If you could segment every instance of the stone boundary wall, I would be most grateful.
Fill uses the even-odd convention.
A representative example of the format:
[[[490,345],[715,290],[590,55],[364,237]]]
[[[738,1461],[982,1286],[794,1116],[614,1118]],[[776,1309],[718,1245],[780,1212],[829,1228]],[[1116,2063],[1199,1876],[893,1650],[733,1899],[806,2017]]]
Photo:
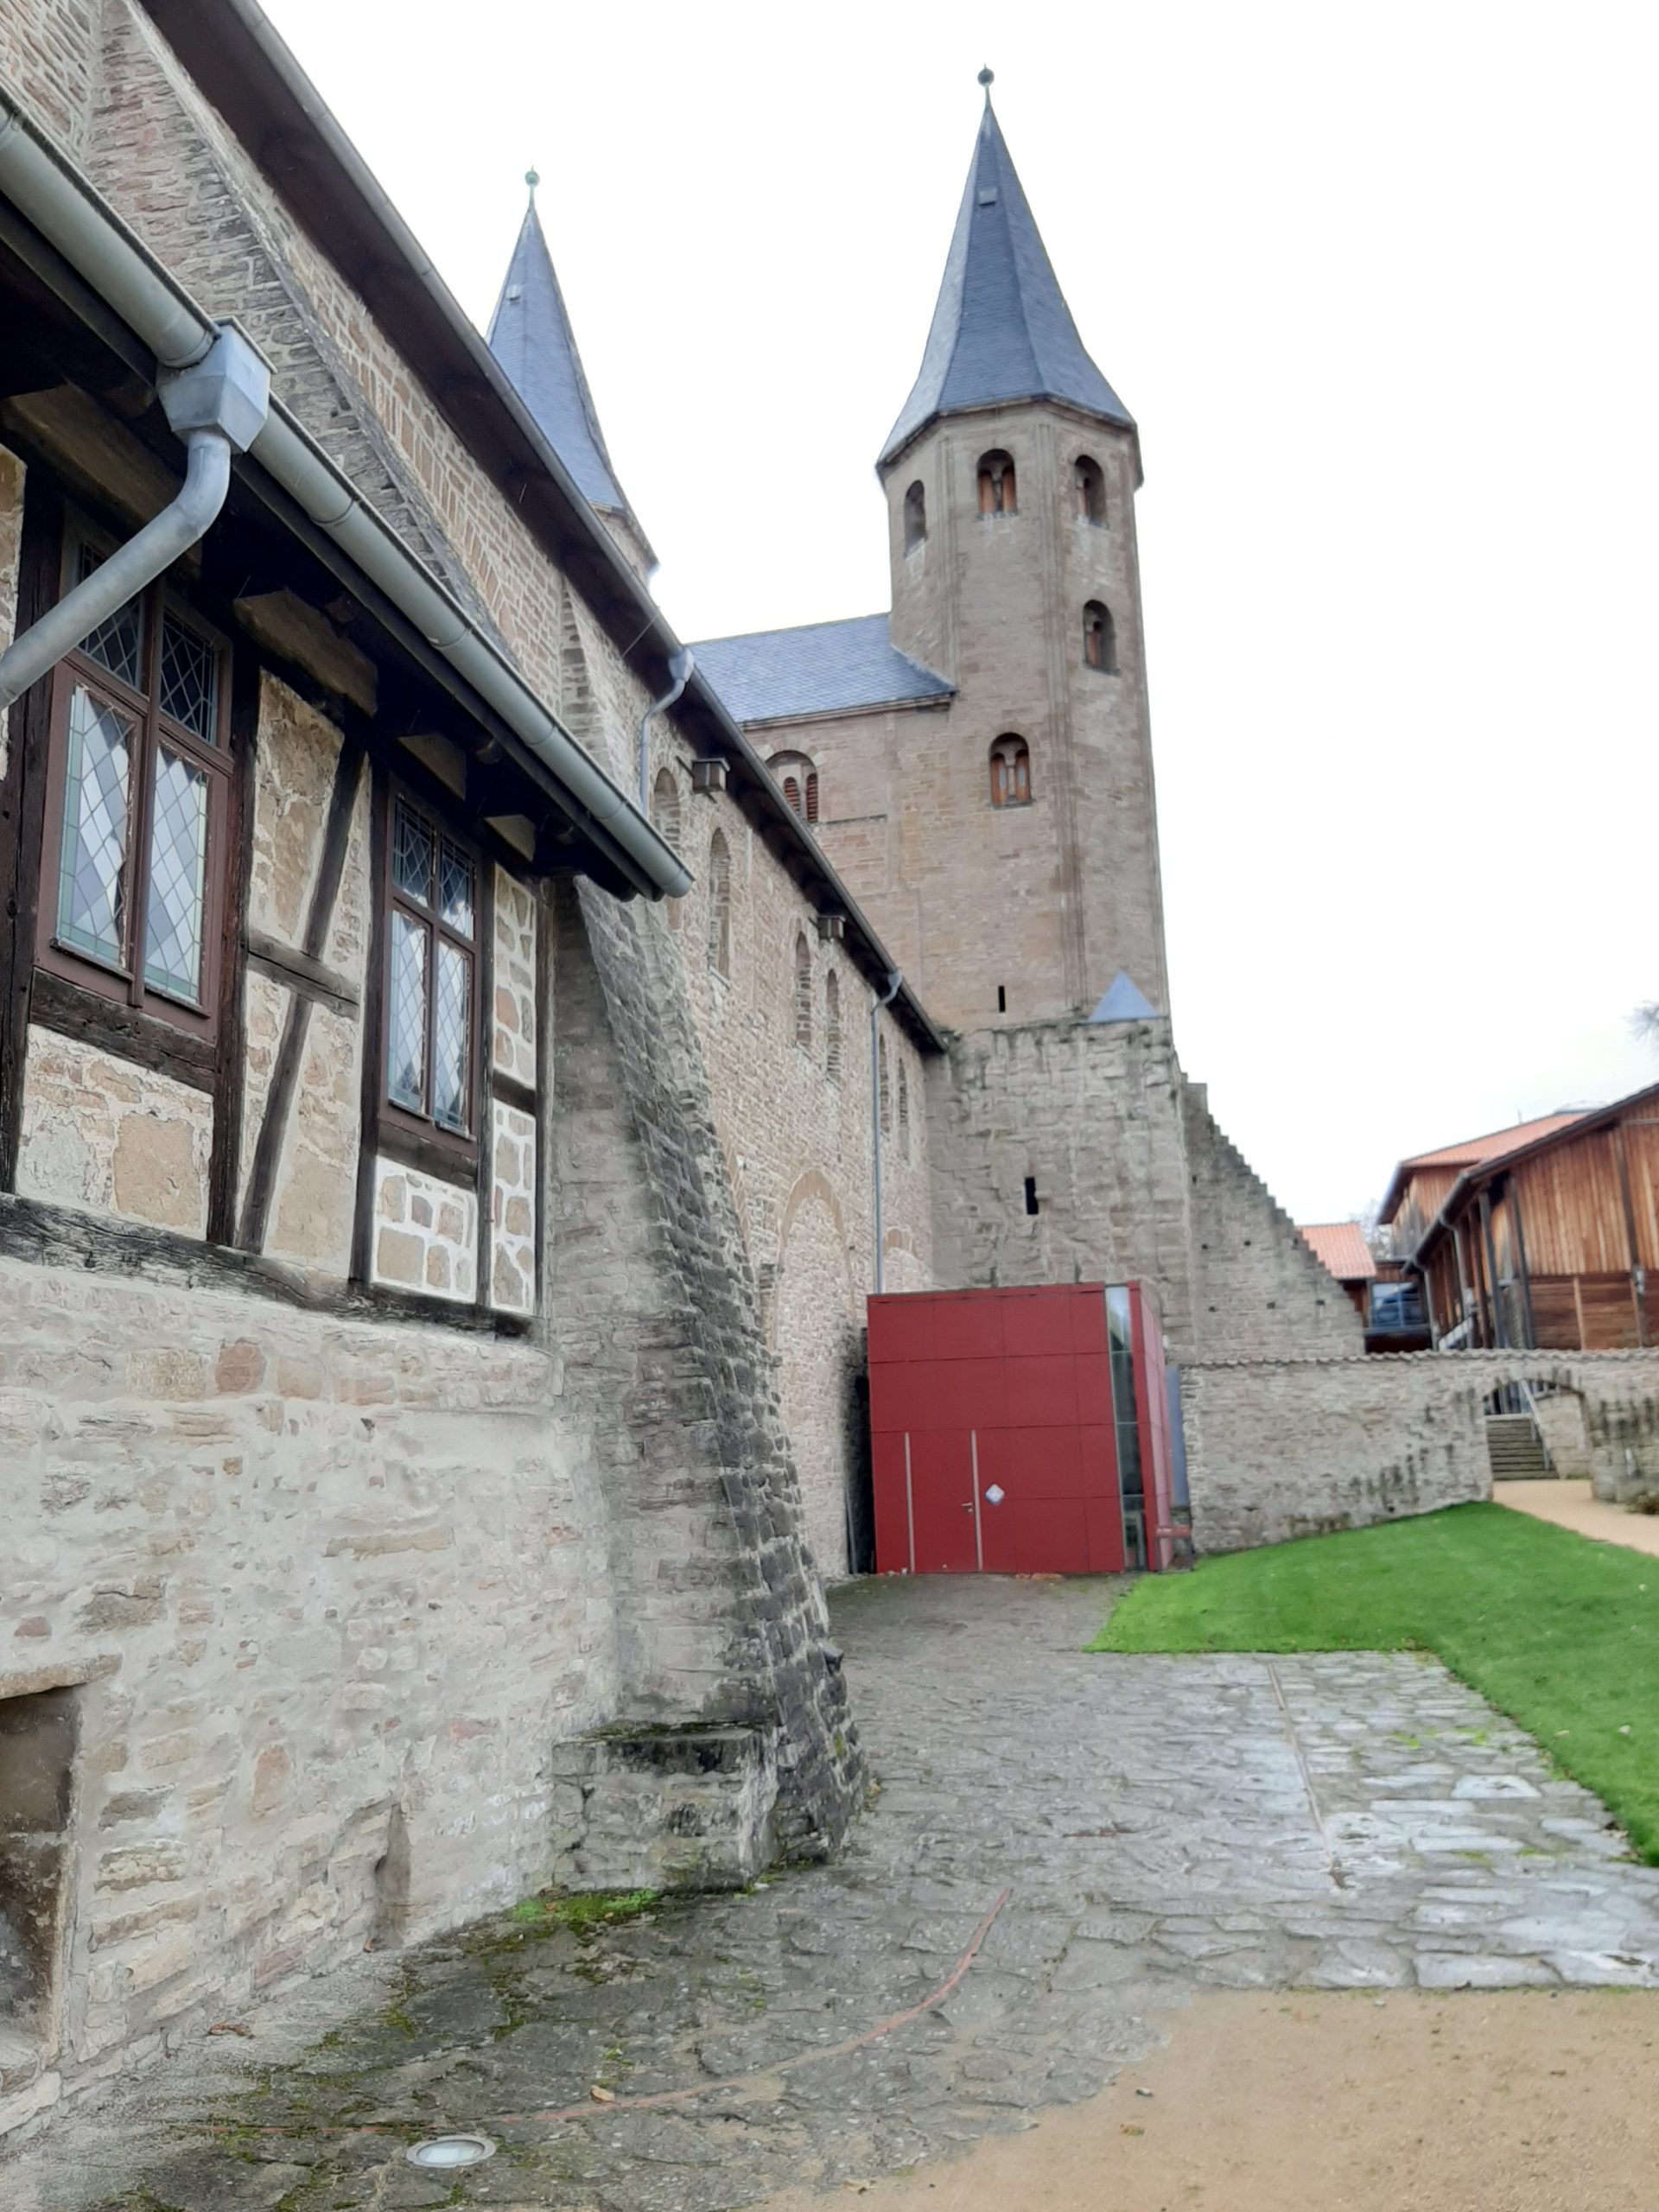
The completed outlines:
[[[1592,1354],[1485,1352],[1192,1363],[1179,1370],[1195,1543],[1201,1553],[1230,1551],[1385,1521],[1491,1496],[1484,1412],[1485,1398],[1508,1381],[1549,1384],[1581,1407],[1586,1458],[1599,1497],[1619,1500],[1659,1486],[1659,1350]]]
[[[1192,1242],[1193,1338],[1204,1359],[1277,1357],[1288,1354],[1358,1355],[1363,1349],[1363,1326],[1348,1296],[1302,1238],[1290,1217],[1210,1111],[1206,1086],[1187,1081],[1182,1090]]]

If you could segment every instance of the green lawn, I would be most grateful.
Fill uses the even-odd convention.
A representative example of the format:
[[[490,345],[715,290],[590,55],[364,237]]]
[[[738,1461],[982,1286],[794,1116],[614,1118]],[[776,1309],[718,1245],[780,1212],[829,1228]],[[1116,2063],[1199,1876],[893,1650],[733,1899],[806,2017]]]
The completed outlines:
[[[1659,1864],[1659,1559],[1588,1540],[1496,1504],[1471,1504],[1403,1522],[1204,1560],[1192,1571],[1145,1578],[1117,1608],[1090,1649],[1119,1653],[1419,1649],[1436,1654],[1452,1670],[1535,1737],[1562,1770],[1597,1794],[1620,1820],[1644,1859]]]

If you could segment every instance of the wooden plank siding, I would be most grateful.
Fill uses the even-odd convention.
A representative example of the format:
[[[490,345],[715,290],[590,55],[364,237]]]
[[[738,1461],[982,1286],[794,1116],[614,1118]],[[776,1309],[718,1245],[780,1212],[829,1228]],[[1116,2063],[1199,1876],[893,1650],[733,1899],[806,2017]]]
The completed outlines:
[[[1459,1188],[1440,1169],[1446,1190],[1430,1191],[1428,1173],[1414,1176],[1398,1217],[1420,1216],[1427,1230],[1419,1257],[1429,1314],[1437,1343],[1471,1313],[1474,1345],[1605,1351],[1659,1344],[1659,1086],[1512,1154],[1468,1170]]]

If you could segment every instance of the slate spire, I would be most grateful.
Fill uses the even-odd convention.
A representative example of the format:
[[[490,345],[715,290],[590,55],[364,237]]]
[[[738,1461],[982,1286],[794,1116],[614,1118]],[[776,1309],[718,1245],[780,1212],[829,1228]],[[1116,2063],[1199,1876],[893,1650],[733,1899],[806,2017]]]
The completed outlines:
[[[535,203],[535,188],[539,180],[533,169],[526,174],[530,200],[488,331],[487,344],[530,412],[588,500],[594,508],[633,518],[610,461]]]
[[[1007,150],[990,99],[991,72],[981,72],[986,102],[918,378],[882,450],[880,465],[886,465],[914,435],[938,416],[959,410],[1025,399],[1059,399],[1132,431],[1133,418],[1086,353],[1057,279]]]

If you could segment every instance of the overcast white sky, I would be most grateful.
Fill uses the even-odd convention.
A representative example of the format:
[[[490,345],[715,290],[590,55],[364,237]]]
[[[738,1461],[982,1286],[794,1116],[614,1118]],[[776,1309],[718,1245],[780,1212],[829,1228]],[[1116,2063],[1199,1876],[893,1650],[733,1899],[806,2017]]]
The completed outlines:
[[[1630,1007],[1659,994],[1659,692],[1654,643],[1659,577],[1658,9],[1643,3],[1163,0],[1133,6],[847,0],[832,10],[731,0],[601,5],[265,0],[271,15],[472,315],[486,323],[536,163],[543,214],[615,465],[662,561],[658,596],[686,638],[868,612],[888,604],[884,518],[872,462],[917,369],[991,62],[1004,131],[1087,346],[1140,421],[1147,481],[1138,502],[1177,1039],[1225,1127],[1298,1218],[1340,1217],[1379,1194],[1397,1155],[1659,1079],[1659,1055],[1629,1035]]]

